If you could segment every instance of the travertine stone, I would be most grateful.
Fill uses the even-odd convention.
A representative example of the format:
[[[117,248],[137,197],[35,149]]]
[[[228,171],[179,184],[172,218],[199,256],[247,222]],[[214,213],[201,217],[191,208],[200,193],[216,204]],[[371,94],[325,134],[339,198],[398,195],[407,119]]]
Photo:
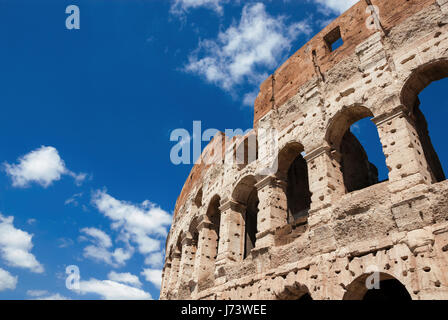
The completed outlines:
[[[448,76],[448,0],[362,0],[328,25],[262,83],[255,103],[254,130],[247,135],[227,138],[222,134],[211,140],[200,159],[226,159],[214,163],[199,161],[192,170],[177,201],[172,226],[168,236],[160,299],[173,299],[362,299],[369,291],[365,283],[378,277],[379,281],[393,280],[413,299],[448,299],[448,184],[431,140],[418,98],[421,91],[432,82]],[[388,179],[378,183],[378,171],[368,160],[362,145],[349,130],[352,124],[367,117],[372,118],[377,128],[389,171]],[[257,137],[258,158],[240,155],[250,137]],[[330,50],[330,44],[339,33],[345,43],[336,50]],[[307,182],[309,191],[299,194],[290,190],[303,190]],[[299,208],[291,215],[291,203]],[[368,4],[373,4],[379,10],[374,13]],[[243,163],[234,161],[237,154]],[[300,179],[300,188],[293,182]]]

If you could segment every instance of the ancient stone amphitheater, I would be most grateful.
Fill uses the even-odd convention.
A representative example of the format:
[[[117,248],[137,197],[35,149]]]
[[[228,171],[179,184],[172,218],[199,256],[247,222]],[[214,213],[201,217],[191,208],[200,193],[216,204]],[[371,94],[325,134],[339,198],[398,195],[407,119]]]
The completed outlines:
[[[160,299],[331,299],[335,300],[381,298],[408,299],[448,299],[448,186],[440,162],[431,142],[426,121],[419,107],[419,93],[432,82],[448,76],[448,0],[362,0],[330,24],[290,58],[263,83],[255,103],[254,130],[249,134],[231,139],[216,136],[203,152],[201,159],[222,157],[224,161],[199,161],[192,170],[177,201],[174,219],[166,244],[166,256]],[[349,130],[352,124],[367,117],[376,125],[389,171],[388,180],[379,182],[377,169],[368,160],[362,145]],[[274,172],[262,170],[276,149]],[[273,147],[272,136],[265,133],[276,131],[277,144]],[[371,289],[367,284],[379,282],[381,289]],[[255,154],[250,147],[255,139],[257,146]],[[335,50],[333,45],[342,39],[343,44]]]

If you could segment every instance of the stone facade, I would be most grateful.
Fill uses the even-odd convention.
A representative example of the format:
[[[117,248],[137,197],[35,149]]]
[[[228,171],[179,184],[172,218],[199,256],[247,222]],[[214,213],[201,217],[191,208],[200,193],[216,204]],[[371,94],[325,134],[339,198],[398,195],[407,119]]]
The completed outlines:
[[[448,0],[362,0],[329,25],[289,59],[262,84],[255,105],[254,131],[244,137],[238,137],[229,141],[215,137],[203,153],[201,159],[219,159],[212,164],[204,160],[195,165],[176,204],[174,220],[167,241],[160,299],[360,299],[367,296],[366,280],[374,271],[384,285],[393,281],[412,299],[448,299],[448,184],[428,134],[427,124],[419,108],[418,94],[432,82],[448,76]],[[377,127],[389,171],[389,180],[378,182],[378,171],[368,160],[362,146],[349,131],[351,124],[369,116]],[[254,136],[257,140],[258,152],[238,164],[232,161],[241,149],[250,154],[247,141]],[[277,149],[278,171],[268,174],[260,169],[270,154]],[[278,131],[276,149],[264,134],[271,129]],[[344,44],[332,51],[332,43],[341,37]]]

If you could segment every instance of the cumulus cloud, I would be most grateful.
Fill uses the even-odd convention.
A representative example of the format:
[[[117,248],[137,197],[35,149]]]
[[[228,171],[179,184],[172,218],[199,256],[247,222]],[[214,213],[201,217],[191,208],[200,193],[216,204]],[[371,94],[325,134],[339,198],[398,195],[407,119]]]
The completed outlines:
[[[360,0],[311,0],[320,6],[321,12],[325,13],[326,14],[341,14],[347,10],[352,6],[358,2]]]
[[[86,179],[86,173],[77,174],[67,169],[57,150],[53,147],[42,146],[42,147],[31,152],[19,158],[17,164],[4,164],[6,172],[11,178],[13,186],[22,188],[27,187],[32,183],[36,183],[45,188],[49,187],[54,181],[60,180],[63,175],[68,175],[74,178],[76,184],[79,185]]]
[[[111,271],[108,275],[108,279],[117,282],[131,285],[135,287],[139,287],[143,286],[139,279],[138,276],[132,274],[128,272],[126,273],[118,273],[114,271]]]
[[[146,281],[151,282],[155,287],[160,288],[161,286],[162,274],[162,270],[158,269],[151,269],[147,268],[149,269],[144,269],[141,274],[145,277]]]
[[[84,252],[83,254],[86,258],[105,263],[115,267],[121,266],[125,264],[127,260],[131,259],[133,252],[133,248],[129,247],[125,249],[121,248],[118,248],[114,250],[111,249],[112,245],[112,241],[109,235],[101,230],[94,228],[84,228],[80,230],[80,231],[89,237],[87,239],[92,243],[84,248]]]
[[[161,251],[161,241],[167,236],[167,228],[171,223],[171,215],[157,206],[148,201],[144,201],[141,205],[137,205],[115,199],[104,191],[98,191],[93,194],[92,200],[97,209],[108,218],[112,220],[112,228],[120,232],[123,241],[130,241],[136,244],[140,253],[146,255]]]
[[[227,0],[174,0],[171,7],[170,12],[176,15],[182,15],[186,14],[189,10],[198,8],[202,7],[210,9],[215,11],[216,13],[221,14],[223,13],[223,9],[222,4]]]
[[[0,254],[9,266],[24,268],[36,273],[44,273],[44,268],[37,260],[34,255],[30,252],[33,247],[32,239],[32,235],[13,226],[14,217],[5,217],[0,214]]]
[[[274,17],[267,13],[264,3],[248,4],[243,7],[241,19],[238,23],[219,33],[215,40],[201,40],[198,47],[189,57],[189,61],[185,67],[185,71],[201,76],[208,82],[216,85],[229,92],[239,85],[248,84],[258,86],[267,76],[267,71],[276,67],[285,54],[291,47],[292,42],[301,34],[307,34],[311,33],[311,28],[306,21],[288,24],[284,16]],[[253,94],[249,94],[244,99],[247,104],[253,99]]]
[[[18,277],[16,276],[11,275],[9,272],[1,268],[0,269],[0,292],[6,290],[14,290],[16,287],[18,281]]]
[[[108,280],[103,280],[91,279],[87,281],[80,281],[80,287],[79,292],[82,294],[92,293],[100,296],[106,300],[148,300],[152,299],[150,293],[146,292],[141,289],[121,283],[116,281]]]

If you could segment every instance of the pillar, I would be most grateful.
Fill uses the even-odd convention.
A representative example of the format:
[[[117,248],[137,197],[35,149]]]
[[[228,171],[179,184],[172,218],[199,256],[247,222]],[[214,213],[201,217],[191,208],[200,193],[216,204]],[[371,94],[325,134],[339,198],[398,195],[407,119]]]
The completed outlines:
[[[309,184],[311,195],[311,203],[310,214],[321,209],[332,205],[333,202],[338,200],[341,196],[345,194],[345,188],[340,165],[340,153],[334,149],[333,152],[329,146],[323,146],[316,149],[305,156],[305,160],[307,161],[308,169]]]
[[[167,296],[171,295],[177,285],[178,280],[179,276],[179,269],[181,257],[181,253],[179,250],[175,250],[175,251],[172,256],[171,268],[169,280],[167,288]]]
[[[218,247],[218,254],[216,264],[217,271],[222,266],[228,263],[240,261],[243,259],[244,247],[244,241],[245,221],[244,219],[246,207],[232,200],[229,200],[220,207],[221,214],[220,239]]]
[[[256,184],[256,186],[258,193],[259,202],[257,220],[257,228],[258,230],[256,244],[256,248],[261,248],[275,245],[274,244],[274,236],[276,228],[285,225],[287,222],[287,208],[286,185],[287,183],[273,176],[268,176]]]
[[[416,128],[413,121],[410,117],[405,106],[399,106],[389,113],[374,118],[373,121],[377,126],[384,153],[386,158],[386,163],[389,169],[389,176],[391,192],[393,193],[401,191],[422,183],[429,184],[433,181]]]
[[[180,262],[178,279],[176,285],[175,289],[181,297],[183,290],[188,289],[189,283],[192,278],[194,264],[194,260],[196,249],[195,245],[191,236],[188,232],[184,237],[181,242],[182,248],[182,252]]]

